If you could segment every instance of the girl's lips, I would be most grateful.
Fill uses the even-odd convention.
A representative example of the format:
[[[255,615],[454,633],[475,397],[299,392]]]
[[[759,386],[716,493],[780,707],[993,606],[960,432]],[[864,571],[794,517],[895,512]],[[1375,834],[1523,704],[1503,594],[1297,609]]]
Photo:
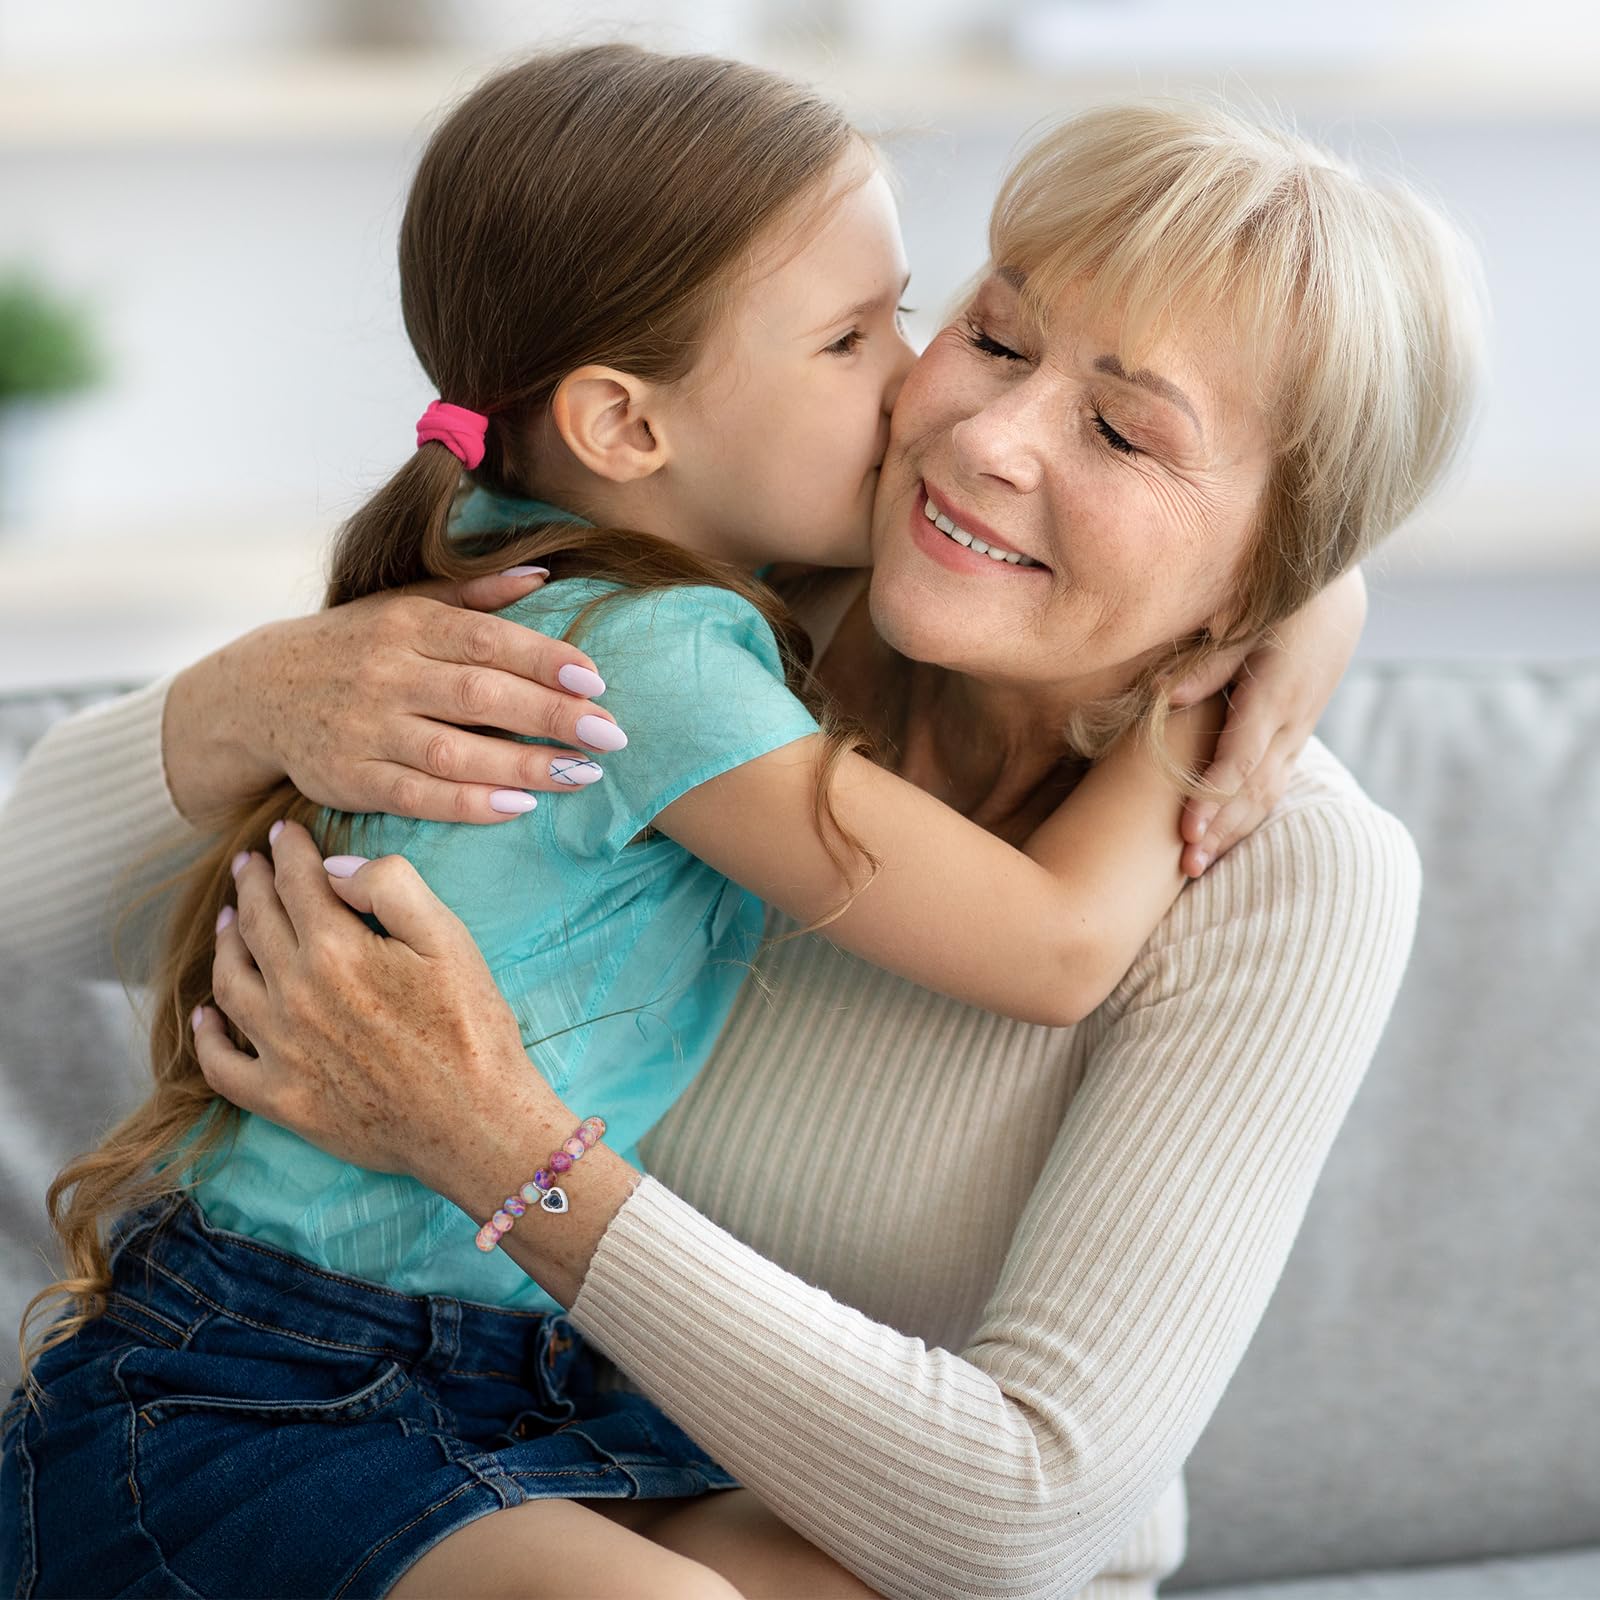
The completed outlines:
[[[966,575],[981,573],[1027,579],[1047,578],[1050,570],[1042,565],[1024,566],[996,560],[986,554],[975,553],[945,535],[926,515],[927,496],[925,488],[919,485],[910,510],[910,533],[913,543],[931,559],[952,571]]]

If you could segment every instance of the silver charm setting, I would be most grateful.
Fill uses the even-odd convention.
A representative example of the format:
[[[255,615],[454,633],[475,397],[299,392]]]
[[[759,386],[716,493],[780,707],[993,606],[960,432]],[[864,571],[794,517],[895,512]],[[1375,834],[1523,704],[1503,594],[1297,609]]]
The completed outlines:
[[[564,1189],[558,1186],[554,1186],[543,1192],[540,1202],[541,1209],[548,1213],[557,1214],[566,1213],[569,1209],[568,1197]]]

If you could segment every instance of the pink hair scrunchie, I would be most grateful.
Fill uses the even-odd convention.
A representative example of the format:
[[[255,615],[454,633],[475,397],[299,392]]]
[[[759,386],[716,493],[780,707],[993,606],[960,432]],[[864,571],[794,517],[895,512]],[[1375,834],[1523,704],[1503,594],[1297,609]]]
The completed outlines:
[[[441,442],[460,459],[468,470],[476,468],[483,459],[488,417],[466,408],[436,400],[429,405],[417,423],[416,436],[418,448],[428,442]]]

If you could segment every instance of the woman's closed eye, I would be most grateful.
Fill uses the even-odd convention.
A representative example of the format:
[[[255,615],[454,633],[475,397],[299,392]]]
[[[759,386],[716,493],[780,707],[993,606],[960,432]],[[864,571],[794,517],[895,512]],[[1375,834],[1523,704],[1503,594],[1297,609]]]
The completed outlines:
[[[1029,359],[1021,353],[1004,345],[994,338],[977,322],[969,318],[966,323],[965,335],[970,345],[984,355],[1001,360],[1017,362]]]
[[[1094,425],[1109,447],[1120,453],[1131,455],[1138,453],[1137,448],[1111,426],[1102,414],[1097,411],[1094,415]]]

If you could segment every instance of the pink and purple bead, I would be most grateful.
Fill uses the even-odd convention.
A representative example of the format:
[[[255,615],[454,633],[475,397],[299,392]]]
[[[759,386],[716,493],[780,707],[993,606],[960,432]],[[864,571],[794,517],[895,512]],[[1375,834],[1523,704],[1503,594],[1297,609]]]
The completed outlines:
[[[573,1158],[562,1148],[554,1152],[550,1158],[550,1170],[557,1174],[563,1174],[570,1170],[573,1164]]]
[[[590,1146],[583,1141],[579,1136],[575,1135],[565,1140],[561,1149],[576,1161],[582,1157]]]
[[[508,1196],[502,1204],[502,1210],[514,1218],[523,1216],[527,1208],[524,1199],[519,1196]]]

